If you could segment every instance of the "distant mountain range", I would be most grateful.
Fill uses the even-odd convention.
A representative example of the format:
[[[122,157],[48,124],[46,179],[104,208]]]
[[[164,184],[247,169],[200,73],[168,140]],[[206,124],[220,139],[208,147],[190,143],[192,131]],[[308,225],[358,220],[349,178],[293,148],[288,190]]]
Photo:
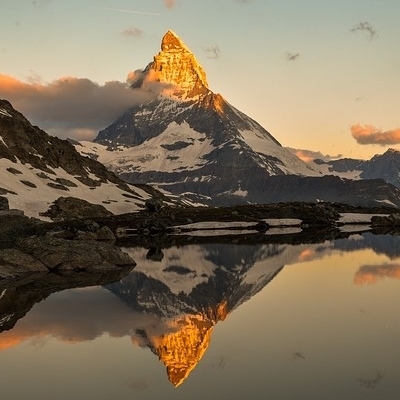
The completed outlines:
[[[400,151],[393,149],[388,149],[385,153],[375,155],[369,160],[362,160],[346,158],[328,161],[324,161],[320,159],[315,159],[310,165],[312,168],[319,169],[322,174],[326,175],[330,174],[339,176],[344,178],[359,179],[382,179],[391,184],[397,187],[400,187]]]
[[[112,124],[100,132],[93,142],[82,142],[75,147],[83,154],[97,159],[127,182],[152,184],[164,191],[189,199],[193,203],[216,206],[250,203],[270,203],[284,201],[321,201],[344,202],[353,205],[372,206],[382,204],[400,206],[400,192],[398,188],[386,183],[380,175],[366,172],[356,180],[343,176],[325,176],[335,174],[334,169],[358,168],[359,164],[346,167],[344,163],[327,165],[320,161],[308,165],[279,143],[269,132],[252,119],[228,103],[220,94],[216,94],[209,89],[205,72],[189,49],[174,32],[168,31],[162,39],[161,50],[132,83],[132,91],[152,82],[165,85],[165,91],[155,99],[131,108]]]

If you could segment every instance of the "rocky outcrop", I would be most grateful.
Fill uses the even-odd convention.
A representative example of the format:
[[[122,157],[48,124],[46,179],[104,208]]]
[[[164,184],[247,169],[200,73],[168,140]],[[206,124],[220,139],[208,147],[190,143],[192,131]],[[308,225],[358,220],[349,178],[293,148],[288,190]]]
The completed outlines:
[[[54,221],[59,221],[83,218],[88,219],[92,218],[105,217],[114,215],[103,206],[90,203],[82,199],[70,197],[59,197],[50,207],[47,211],[41,214],[43,216],[48,217]]]
[[[24,215],[22,211],[18,210],[0,210],[0,244],[9,243],[14,243],[18,238],[27,236],[44,234],[46,231],[46,224],[42,221],[38,220],[34,218],[30,218]]]
[[[83,240],[70,240],[53,237],[52,235],[46,235],[44,236],[34,236],[18,239],[15,246],[10,248],[0,249],[0,260],[1,264],[0,273],[0,279],[11,278],[34,272],[49,272],[72,271],[78,272],[85,271],[95,271],[112,270],[120,268],[132,268],[136,265],[133,259],[112,243]]]

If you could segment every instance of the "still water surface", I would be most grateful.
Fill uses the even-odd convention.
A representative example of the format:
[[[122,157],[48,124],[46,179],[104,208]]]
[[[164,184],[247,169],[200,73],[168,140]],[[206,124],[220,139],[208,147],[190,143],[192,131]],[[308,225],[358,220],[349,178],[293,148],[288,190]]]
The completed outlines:
[[[400,239],[393,236],[363,234],[344,239],[316,244],[195,244],[153,251],[141,248],[124,248],[138,263],[131,274],[114,284],[61,291],[34,305],[26,315],[18,320],[13,329],[0,332],[0,358],[1,398],[22,400],[49,399],[146,399],[157,400],[180,399],[326,399],[377,399],[394,400],[400,398],[400,352],[397,345],[400,335]]]

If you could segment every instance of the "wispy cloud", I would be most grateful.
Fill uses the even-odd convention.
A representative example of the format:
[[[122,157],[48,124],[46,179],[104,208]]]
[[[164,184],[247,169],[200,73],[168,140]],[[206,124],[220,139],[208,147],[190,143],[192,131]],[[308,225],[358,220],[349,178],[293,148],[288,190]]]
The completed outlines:
[[[369,22],[365,21],[363,22],[361,22],[353,26],[350,30],[350,32],[355,33],[366,33],[370,40],[373,40],[377,34],[376,30],[373,27]]]
[[[351,126],[351,133],[353,137],[358,143],[363,145],[372,144],[378,144],[383,146],[388,145],[396,144],[400,143],[400,128],[385,131],[381,129],[375,127],[371,125],[362,125],[359,124]]]
[[[154,16],[160,16],[160,14],[158,13],[142,11],[138,10],[126,9],[98,6],[85,6],[81,5],[83,6],[77,6],[80,8],[87,8],[95,10],[100,10],[116,12],[136,14]]]
[[[286,59],[289,61],[293,61],[297,60],[300,56],[300,53],[296,53],[286,52]]]
[[[142,35],[143,33],[144,32],[140,29],[136,27],[131,27],[124,30],[122,31],[123,35],[127,36],[131,36],[138,37]]]
[[[32,122],[48,132],[61,138],[69,137],[79,140],[90,140],[102,129],[111,123],[130,107],[150,100],[165,90],[165,84],[151,81],[151,79],[144,77],[141,85],[135,89],[130,89],[130,81],[125,82],[111,81],[100,85],[88,79],[71,77],[64,77],[47,84],[40,83],[37,78],[32,82],[22,82],[10,76],[0,74],[0,92],[2,97],[10,101],[17,110],[21,112]]]
[[[176,5],[176,0],[163,0],[165,5],[168,9],[171,9],[175,7]]]
[[[207,54],[207,58],[212,59],[216,59],[220,57],[221,53],[221,51],[218,45],[214,45],[214,46],[203,48],[203,51]]]

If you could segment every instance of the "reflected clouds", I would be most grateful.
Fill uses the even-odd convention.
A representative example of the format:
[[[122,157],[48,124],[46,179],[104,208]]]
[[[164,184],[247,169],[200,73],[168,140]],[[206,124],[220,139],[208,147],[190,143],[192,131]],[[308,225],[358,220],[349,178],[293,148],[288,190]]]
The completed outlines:
[[[365,265],[360,267],[356,274],[354,278],[354,283],[357,285],[375,284],[385,278],[400,279],[400,265],[394,264],[386,264],[382,265]]]

